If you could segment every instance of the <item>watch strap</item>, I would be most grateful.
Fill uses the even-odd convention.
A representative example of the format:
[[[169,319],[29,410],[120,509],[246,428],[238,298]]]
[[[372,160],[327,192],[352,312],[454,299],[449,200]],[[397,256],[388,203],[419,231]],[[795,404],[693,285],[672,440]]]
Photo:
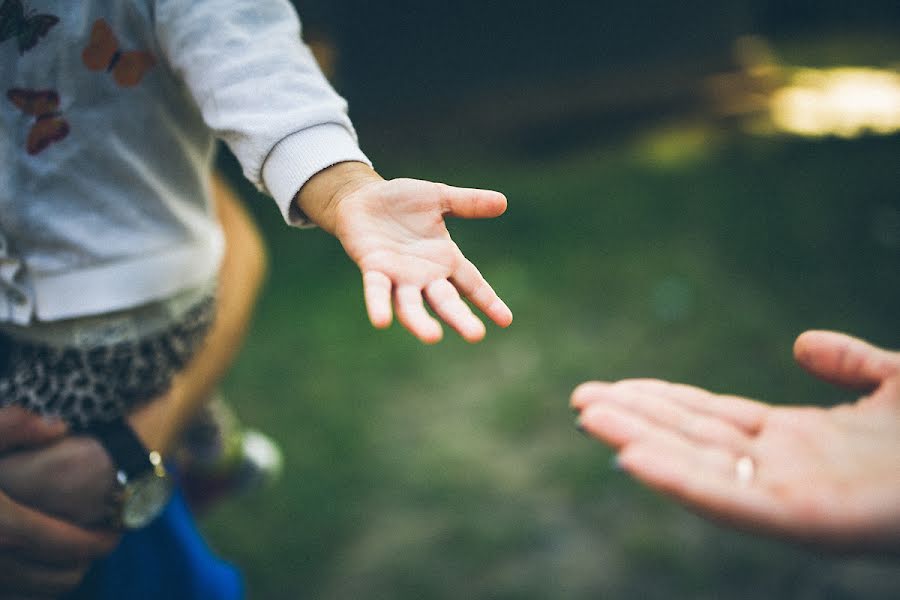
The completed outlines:
[[[117,470],[123,471],[130,480],[154,468],[149,457],[150,453],[127,422],[122,418],[117,418],[111,421],[95,423],[83,428],[75,429],[73,433],[91,436],[98,440],[108,453]]]

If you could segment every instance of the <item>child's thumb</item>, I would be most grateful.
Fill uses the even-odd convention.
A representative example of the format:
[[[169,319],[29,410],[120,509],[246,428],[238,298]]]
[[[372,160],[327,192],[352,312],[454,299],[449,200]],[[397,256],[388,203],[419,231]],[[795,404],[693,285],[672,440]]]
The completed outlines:
[[[885,379],[900,372],[900,353],[881,349],[855,337],[833,331],[806,331],[798,337],[794,345],[794,357],[800,365],[815,376],[834,384],[852,388],[869,389],[876,387]]]
[[[474,219],[496,217],[504,213],[507,207],[507,199],[501,192],[472,188],[461,188],[441,185],[441,198],[445,213],[456,217]]]

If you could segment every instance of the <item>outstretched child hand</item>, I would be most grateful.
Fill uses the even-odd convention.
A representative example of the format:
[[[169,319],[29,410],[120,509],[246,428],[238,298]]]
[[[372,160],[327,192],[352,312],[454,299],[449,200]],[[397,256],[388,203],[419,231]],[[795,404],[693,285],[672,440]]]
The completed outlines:
[[[453,187],[442,184],[408,179],[384,180],[365,164],[349,162],[331,166],[310,179],[297,197],[298,206],[318,225],[335,235],[362,272],[365,300],[370,320],[375,327],[384,328],[390,325],[393,311],[407,329],[425,343],[435,343],[442,338],[442,325],[425,310],[425,300],[439,317],[469,342],[477,342],[485,336],[485,327],[461,297],[467,298],[499,326],[506,327],[512,322],[512,313],[450,237],[444,219],[447,215],[465,218],[490,218],[500,216],[506,209],[506,198],[498,192]]]

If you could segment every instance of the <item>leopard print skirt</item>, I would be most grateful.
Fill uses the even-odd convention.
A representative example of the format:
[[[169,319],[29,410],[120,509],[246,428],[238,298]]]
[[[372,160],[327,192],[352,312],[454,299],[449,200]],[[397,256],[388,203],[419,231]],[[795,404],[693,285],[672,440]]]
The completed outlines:
[[[123,416],[167,391],[175,374],[184,368],[198,348],[214,320],[215,304],[213,295],[207,295],[182,312],[174,321],[147,335],[135,336],[112,336],[111,341],[93,338],[90,343],[75,343],[57,344],[15,336],[0,331],[0,407],[15,405],[43,415],[59,417],[70,425],[82,426]]]

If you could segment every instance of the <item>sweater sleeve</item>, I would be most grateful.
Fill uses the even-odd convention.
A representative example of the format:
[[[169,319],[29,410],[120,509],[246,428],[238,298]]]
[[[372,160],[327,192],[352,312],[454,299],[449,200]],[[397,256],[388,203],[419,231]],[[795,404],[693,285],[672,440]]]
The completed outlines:
[[[295,225],[308,224],[302,214],[293,204],[293,198],[302,185],[317,172],[341,161],[359,161],[371,164],[358,147],[356,134],[347,114],[347,105],[326,80],[307,46],[302,42],[300,22],[289,0],[157,0],[154,7],[156,35],[166,60],[177,76],[185,82],[195,100],[208,127],[226,143],[241,163],[245,176],[259,188],[274,197],[286,221]]]

